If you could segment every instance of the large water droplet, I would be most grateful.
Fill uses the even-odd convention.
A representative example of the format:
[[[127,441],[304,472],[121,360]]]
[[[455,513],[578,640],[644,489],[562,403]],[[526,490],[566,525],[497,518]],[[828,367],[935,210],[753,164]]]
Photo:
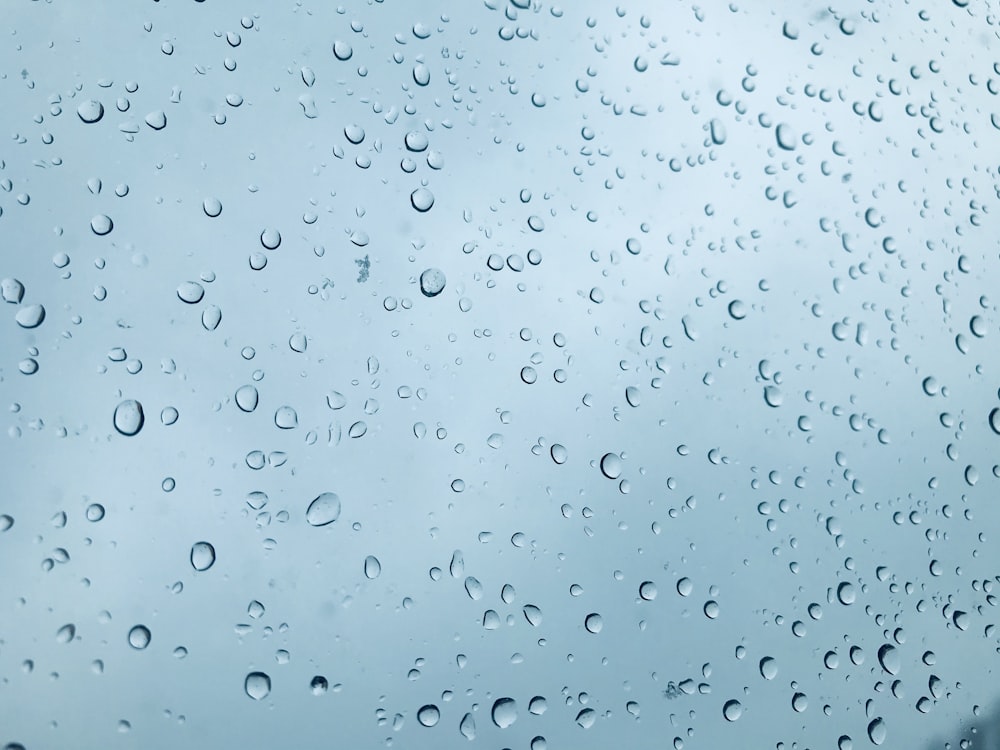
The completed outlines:
[[[523,607],[523,613],[528,623],[534,627],[538,627],[542,622],[542,610],[535,605],[529,604]]]
[[[195,304],[201,301],[204,296],[204,288],[200,283],[193,281],[186,281],[179,285],[176,292],[179,299],[184,302],[190,304]]]
[[[607,453],[601,458],[600,465],[600,469],[605,476],[610,479],[615,479],[619,478],[622,472],[622,461],[620,455],[613,453]]]
[[[222,211],[222,204],[219,199],[212,197],[208,197],[203,200],[203,210],[206,216],[213,218],[218,217]]]
[[[474,718],[471,713],[466,713],[460,722],[459,729],[463,737],[470,741],[474,740],[476,736],[476,727]]]
[[[214,547],[210,542],[201,541],[192,545],[190,552],[190,562],[193,568],[197,571],[206,571],[214,565],[216,558],[216,552]]]
[[[470,576],[465,579],[464,586],[469,597],[474,601],[481,599],[483,595],[483,587],[479,580],[472,576]]]
[[[352,46],[348,43],[341,40],[336,40],[333,45],[333,53],[338,60],[343,61],[349,60],[353,54]]]
[[[315,498],[309,505],[306,511],[306,521],[311,525],[315,527],[325,526],[334,522],[339,518],[341,511],[341,502],[337,494],[330,492],[324,492]]]
[[[136,625],[130,629],[128,636],[128,643],[133,649],[142,650],[148,646],[151,640],[151,634],[149,629],[143,625]]]
[[[381,564],[377,557],[370,555],[364,559],[364,573],[367,578],[374,580],[381,574]]]
[[[879,648],[877,655],[882,668],[890,675],[896,675],[899,671],[901,664],[901,660],[898,651],[893,645],[886,643]]]
[[[251,698],[257,701],[261,700],[269,694],[271,689],[271,678],[265,673],[256,671],[248,673],[245,679],[244,688],[247,695]]]
[[[431,704],[427,704],[418,709],[417,716],[418,722],[425,727],[432,727],[436,725],[440,718],[440,712],[436,705]]]
[[[45,319],[46,315],[45,308],[40,304],[32,304],[20,307],[15,315],[15,320],[20,327],[27,329],[32,329],[40,326]]]
[[[739,719],[742,715],[743,709],[741,703],[734,699],[726,702],[723,707],[723,712],[724,718],[728,721],[733,722]]]
[[[142,406],[139,401],[133,399],[129,399],[119,403],[114,412],[113,419],[113,423],[116,430],[123,436],[134,436],[141,430],[144,424],[144,415]]]
[[[428,188],[418,188],[411,193],[410,201],[413,208],[422,213],[429,211],[432,207],[434,203],[434,195]]]
[[[640,584],[639,591],[640,598],[646,601],[653,601],[657,595],[657,589],[655,583],[651,581],[645,581]]]
[[[886,725],[882,717],[877,717],[870,722],[867,728],[868,736],[873,745],[882,745],[887,736],[887,730]]]
[[[446,279],[445,275],[440,269],[434,268],[428,268],[421,273],[420,278],[420,286],[422,294],[429,298],[439,295],[443,290],[446,284]]]
[[[240,387],[235,394],[235,401],[239,409],[248,413],[252,412],[257,408],[259,401],[259,395],[255,386],[249,384]]]
[[[23,283],[14,278],[4,278],[0,283],[0,297],[7,303],[20,304],[23,298],[25,289]]]
[[[596,713],[593,709],[585,708],[578,712],[575,720],[578,725],[584,729],[588,729],[592,727],[596,720]]]
[[[603,628],[603,617],[598,613],[591,613],[586,616],[584,624],[587,631],[593,634],[599,634]]]
[[[491,717],[494,724],[499,728],[504,729],[510,727],[517,719],[517,705],[515,699],[508,697],[503,697],[496,700],[493,705],[491,713]]]
[[[102,214],[97,214],[91,220],[91,228],[94,234],[101,236],[109,234],[113,228],[113,222],[109,216]]]
[[[759,670],[762,677],[767,680],[772,680],[777,676],[778,668],[776,660],[771,657],[763,657],[759,663]]]
[[[101,120],[104,113],[104,108],[102,103],[96,100],[90,99],[80,103],[77,110],[79,118],[85,123],[92,124]]]

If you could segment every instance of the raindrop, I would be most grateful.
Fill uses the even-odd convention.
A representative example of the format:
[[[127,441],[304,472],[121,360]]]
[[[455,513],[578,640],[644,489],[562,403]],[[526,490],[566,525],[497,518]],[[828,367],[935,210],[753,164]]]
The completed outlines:
[[[353,54],[353,50],[350,44],[341,40],[336,40],[333,45],[333,53],[338,60],[343,61],[349,60]]]
[[[777,386],[769,385],[764,388],[764,398],[767,405],[776,408],[782,405],[783,397],[781,390]]]
[[[222,316],[222,311],[217,305],[209,305],[202,313],[202,324],[206,331],[212,331],[217,329],[221,322]]]
[[[550,454],[553,461],[557,464],[561,465],[565,463],[568,457],[568,451],[564,446],[558,443],[554,443],[550,448]]]
[[[426,297],[432,298],[440,294],[443,290],[446,284],[446,279],[445,275],[440,269],[434,268],[428,268],[421,273],[420,278],[420,286],[422,294]]]
[[[676,586],[678,592],[681,596],[688,597],[693,591],[693,583],[689,578],[685,577],[679,579]]]
[[[150,630],[145,625],[136,625],[130,629],[128,636],[128,643],[134,649],[139,650],[143,650],[149,645],[151,638]]]
[[[427,704],[418,709],[417,716],[418,722],[425,727],[432,727],[436,725],[440,718],[440,712],[436,705],[431,704]]]
[[[427,135],[420,131],[409,131],[404,137],[404,144],[408,151],[416,153],[425,151],[429,145],[429,141]]]
[[[192,545],[190,552],[190,563],[195,570],[201,572],[206,571],[212,567],[216,560],[216,552],[214,547],[210,542],[201,541]]]
[[[105,517],[105,510],[104,506],[98,503],[92,503],[86,508],[85,515],[86,519],[91,522],[99,522]]]
[[[477,601],[483,597],[483,588],[479,580],[472,576],[468,576],[465,580],[464,585],[466,591],[468,595],[473,601]]]
[[[98,214],[93,217],[90,223],[92,231],[99,236],[103,236],[109,234],[113,228],[113,222],[109,216],[102,214]]]
[[[466,713],[460,721],[459,729],[463,737],[470,741],[474,740],[476,736],[476,727],[474,718],[471,713]]]
[[[603,627],[603,617],[598,613],[591,613],[586,616],[584,623],[586,630],[592,634],[596,634],[600,633]]]
[[[575,720],[578,725],[584,729],[588,729],[592,727],[596,720],[596,713],[593,709],[585,708],[578,712]]]
[[[25,289],[23,284],[19,280],[12,278],[4,278],[0,283],[0,295],[6,303],[18,304],[22,301]]]
[[[287,430],[296,428],[298,424],[296,411],[290,406],[285,405],[280,407],[275,411],[274,420],[275,425],[280,429]]]
[[[313,695],[316,696],[322,695],[326,693],[328,689],[328,679],[321,675],[315,675],[310,682],[310,689]]]
[[[529,604],[523,607],[523,613],[528,623],[534,627],[538,627],[542,621],[542,612],[537,606]]]
[[[723,715],[726,720],[730,722],[736,722],[742,715],[743,709],[741,703],[734,699],[726,702],[723,707]]]
[[[247,695],[254,700],[258,701],[263,699],[270,693],[271,687],[271,678],[265,673],[256,671],[248,673],[245,679],[244,688]]]
[[[542,696],[534,696],[529,703],[528,712],[539,717],[547,711],[547,700]]]
[[[639,595],[642,600],[649,601],[653,601],[657,595],[657,589],[655,583],[651,581],[643,581],[639,587]]]
[[[881,745],[885,740],[887,735],[887,731],[885,723],[882,717],[877,717],[870,722],[867,728],[868,736],[873,745]]]
[[[841,582],[837,588],[837,597],[840,602],[845,605],[850,605],[854,603],[856,596],[854,586],[849,582]]]
[[[600,468],[605,477],[613,480],[619,478],[622,472],[622,462],[621,458],[618,454],[609,452],[602,457],[600,463]]]
[[[517,719],[517,705],[514,699],[507,697],[503,697],[496,700],[493,705],[491,713],[491,717],[494,724],[501,729],[505,729],[514,724]]]
[[[102,119],[104,112],[104,108],[101,102],[91,99],[82,102],[78,107],[77,112],[80,119],[85,123],[89,124],[98,122]]]
[[[759,670],[762,677],[766,680],[772,680],[778,675],[778,668],[776,660],[771,657],[763,657],[759,663]]]
[[[56,636],[57,642],[65,644],[70,643],[75,638],[76,632],[75,625],[71,623],[63,626],[57,631]]]
[[[992,409],[988,418],[990,427],[996,434],[1000,435],[1000,407]]]
[[[794,150],[796,147],[796,135],[789,125],[785,123],[779,123],[776,128],[775,133],[777,144],[784,150]]]
[[[879,649],[877,655],[882,668],[890,675],[896,675],[899,671],[901,664],[901,660],[897,649],[892,644],[883,644]]]
[[[179,299],[184,302],[190,304],[195,304],[201,301],[204,296],[204,288],[200,283],[193,281],[187,281],[179,285],[176,292]]]
[[[210,197],[203,200],[203,210],[206,216],[213,218],[218,217],[222,211],[222,204],[220,200],[216,198]]]
[[[422,213],[429,211],[434,203],[434,195],[428,188],[418,188],[411,193],[410,200],[413,208]]]
[[[309,524],[315,527],[324,526],[334,522],[339,518],[341,511],[341,502],[338,496],[332,492],[324,492],[315,498],[309,505],[306,512],[306,519]]]
[[[735,320],[743,320],[746,316],[746,305],[739,299],[730,301],[728,308],[729,315]]]
[[[261,244],[265,249],[272,250],[276,249],[280,246],[281,240],[281,234],[276,228],[266,228],[261,232],[260,239]]]
[[[454,550],[449,567],[449,571],[453,578],[461,578],[464,574],[464,556],[460,550]]]
[[[40,304],[32,304],[20,307],[15,314],[15,320],[20,327],[27,329],[32,329],[40,326],[45,319],[46,315],[45,308]]]
[[[365,558],[363,567],[365,576],[369,579],[373,580],[379,577],[381,570],[381,565],[379,560],[374,555],[370,555]]]
[[[141,403],[136,400],[131,399],[120,402],[115,409],[113,417],[113,423],[116,430],[123,436],[134,436],[141,430],[144,424],[144,415]]]
[[[430,81],[430,71],[426,64],[422,63],[417,63],[413,68],[412,75],[414,82],[421,86],[427,86]]]
[[[152,129],[158,131],[166,127],[166,116],[164,110],[155,110],[146,115],[145,120],[146,124]]]
[[[639,389],[634,386],[627,386],[625,393],[626,400],[629,405],[633,407],[638,407],[641,402],[641,395]]]
[[[257,408],[259,400],[259,395],[255,386],[249,384],[240,387],[235,394],[235,401],[239,409],[244,412],[251,413]]]

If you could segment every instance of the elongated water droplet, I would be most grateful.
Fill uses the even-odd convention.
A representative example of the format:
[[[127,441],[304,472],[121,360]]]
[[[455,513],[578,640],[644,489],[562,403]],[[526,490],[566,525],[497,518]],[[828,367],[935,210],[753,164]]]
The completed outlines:
[[[309,505],[306,511],[306,519],[309,524],[315,527],[320,527],[333,523],[339,518],[341,511],[341,502],[338,495],[332,492],[324,492],[315,498]]]

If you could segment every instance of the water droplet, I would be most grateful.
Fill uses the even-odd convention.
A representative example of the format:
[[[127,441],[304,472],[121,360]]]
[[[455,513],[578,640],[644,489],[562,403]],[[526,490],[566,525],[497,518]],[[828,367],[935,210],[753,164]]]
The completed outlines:
[[[454,550],[449,567],[449,572],[453,578],[461,578],[464,574],[464,556],[460,550]]]
[[[726,702],[723,707],[723,713],[724,717],[727,721],[734,722],[738,720],[742,715],[743,709],[741,703],[734,699],[733,699]]]
[[[334,522],[339,518],[341,511],[341,502],[337,494],[330,492],[324,492],[315,498],[309,505],[306,512],[306,519],[309,524],[315,527],[325,526]]]
[[[258,701],[263,699],[270,693],[271,687],[271,679],[266,673],[255,671],[247,674],[245,679],[244,688],[247,695],[254,700]]]
[[[471,713],[466,713],[460,721],[459,729],[463,737],[470,741],[474,740],[476,736],[476,728],[475,721]]]
[[[767,405],[776,408],[780,406],[783,402],[783,396],[781,391],[777,386],[769,385],[764,387],[764,398]]]
[[[24,286],[19,280],[12,278],[4,278],[0,283],[0,296],[6,303],[17,304],[21,304],[25,290]]]
[[[143,625],[136,625],[130,629],[128,636],[128,643],[133,649],[142,650],[148,646],[151,640],[151,634],[149,629]]]
[[[276,228],[266,228],[261,232],[260,239],[261,244],[265,249],[272,250],[277,249],[281,243],[281,234]]]
[[[762,677],[766,680],[772,680],[778,675],[778,668],[776,660],[771,657],[763,657],[759,663],[759,670]]]
[[[553,461],[557,464],[562,465],[568,460],[568,451],[564,446],[558,443],[554,443],[550,448],[550,454]]]
[[[145,118],[146,124],[152,129],[156,131],[164,129],[167,123],[167,119],[164,110],[156,110],[147,114]]]
[[[434,203],[434,195],[428,188],[418,188],[411,193],[410,201],[413,208],[422,213],[429,211],[432,207]]]
[[[257,408],[259,401],[259,396],[258,391],[255,386],[249,384],[240,387],[235,394],[235,401],[239,409],[247,413],[251,413]]]
[[[65,625],[58,629],[56,636],[57,642],[64,644],[70,643],[75,637],[76,633],[76,629],[74,624],[70,623]]]
[[[579,711],[575,719],[577,724],[584,729],[588,729],[592,727],[596,720],[596,712],[592,709],[586,708]]]
[[[79,118],[85,123],[92,124],[101,120],[104,113],[104,108],[102,103],[96,100],[91,99],[83,101],[78,107],[77,111]]]
[[[729,315],[735,320],[741,320],[745,318],[747,313],[745,304],[740,300],[736,299],[731,301],[728,306]]]
[[[899,671],[901,664],[901,659],[897,650],[892,644],[883,644],[879,649],[877,655],[882,668],[890,675],[896,675]]]
[[[517,719],[517,705],[515,700],[509,697],[503,697],[496,700],[493,705],[491,713],[491,717],[494,724],[501,729],[505,729],[514,724]]]
[[[316,696],[322,695],[326,693],[328,689],[328,679],[321,675],[315,675],[310,682],[310,688],[313,695]]]
[[[530,604],[523,606],[523,613],[528,623],[534,627],[538,627],[541,623],[543,618],[541,610],[537,606]]]
[[[465,579],[464,586],[469,597],[474,601],[481,599],[483,595],[483,588],[479,580],[472,576],[470,576]]]
[[[418,709],[417,715],[417,719],[420,724],[425,727],[432,727],[436,725],[440,718],[440,712],[436,705],[431,704],[427,704]]]
[[[881,745],[885,741],[887,734],[887,730],[886,725],[882,717],[877,717],[870,722],[867,728],[868,736],[873,745]]]
[[[599,634],[603,628],[603,617],[598,613],[592,613],[587,615],[584,622],[586,630],[593,634]]]
[[[703,611],[706,617],[710,619],[717,619],[720,611],[718,603],[713,600],[708,600],[703,607]]]
[[[688,577],[684,577],[679,579],[676,585],[677,591],[681,596],[688,597],[693,591],[693,583]]]
[[[285,405],[280,407],[275,411],[274,422],[279,429],[288,430],[296,428],[298,424],[296,411],[290,406]]]
[[[201,541],[192,545],[190,552],[190,563],[195,570],[201,572],[206,571],[213,566],[216,560],[216,552],[214,547],[210,542]]]
[[[86,508],[85,515],[86,519],[91,522],[99,522],[105,517],[105,510],[104,506],[98,503],[92,503]],[[2,524],[0,524],[0,530],[2,530]]]
[[[409,131],[404,137],[404,144],[407,150],[414,153],[419,153],[425,151],[429,145],[429,140],[426,134],[420,131]]]
[[[201,301],[204,296],[204,288],[200,283],[193,281],[186,281],[179,285],[176,292],[179,299],[184,302],[190,304],[195,304]]]
[[[209,305],[202,313],[202,324],[205,330],[210,331],[217,329],[221,322],[222,316],[222,311],[217,305]]]
[[[440,269],[434,268],[428,268],[421,273],[420,278],[420,286],[422,294],[426,297],[431,298],[440,294],[443,290],[446,284],[446,279],[445,275]]]
[[[222,211],[222,204],[219,199],[212,197],[208,197],[203,200],[203,210],[206,216],[213,218],[218,217]]]
[[[1000,407],[994,409],[990,412],[988,420],[990,427],[996,434],[1000,435]]]
[[[657,595],[657,589],[655,583],[651,581],[643,581],[639,587],[639,595],[642,600],[649,601],[653,601]]]
[[[347,403],[346,397],[338,391],[330,391],[326,397],[327,406],[332,410],[338,410],[343,408]]]
[[[353,54],[353,47],[348,43],[341,40],[336,40],[333,45],[333,53],[338,60],[343,61],[349,60]]]
[[[368,555],[364,561],[364,573],[367,578],[373,580],[379,577],[381,570],[381,565],[379,560],[373,555]]]
[[[641,402],[641,394],[638,388],[634,386],[627,386],[625,393],[626,400],[629,405],[633,407],[638,407]]]
[[[118,404],[114,411],[113,422],[115,428],[122,436],[134,436],[141,430],[144,424],[144,415],[142,406],[140,402],[132,399],[128,399]]]
[[[537,372],[532,366],[526,366],[521,369],[520,376],[521,379],[524,383],[529,385],[534,384],[537,380]]]
[[[613,480],[620,478],[622,471],[622,462],[621,458],[618,454],[609,452],[602,457],[600,463],[600,468],[605,477]]]
[[[20,327],[27,329],[32,329],[40,326],[45,319],[46,315],[45,308],[40,304],[32,304],[20,307],[15,314],[15,320]]]
[[[414,82],[421,86],[427,86],[430,81],[430,71],[426,64],[422,63],[417,63],[413,68],[412,75]]]
[[[856,595],[854,587],[850,582],[841,582],[837,588],[837,595],[838,599],[842,604],[847,605],[853,604],[856,598]]]

